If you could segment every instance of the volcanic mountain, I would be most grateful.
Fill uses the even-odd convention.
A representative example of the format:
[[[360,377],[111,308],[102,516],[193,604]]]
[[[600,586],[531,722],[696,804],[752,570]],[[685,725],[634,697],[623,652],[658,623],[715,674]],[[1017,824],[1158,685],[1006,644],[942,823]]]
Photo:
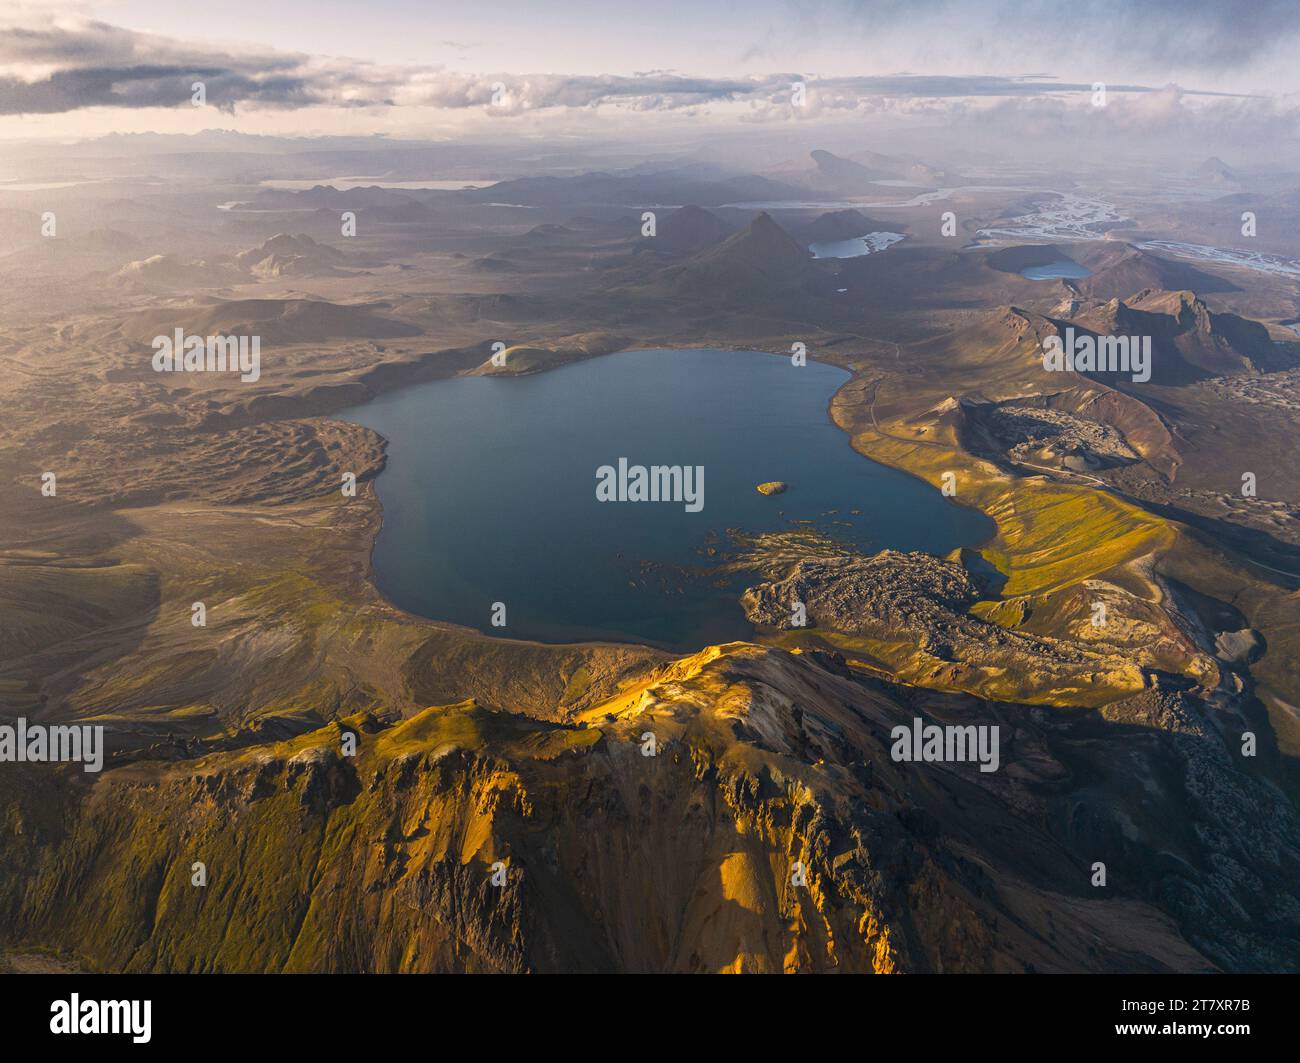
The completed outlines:
[[[1235,172],[1222,160],[1216,156],[1205,159],[1196,169],[1195,173],[1198,178],[1214,184],[1235,186],[1240,182]]]
[[[733,228],[712,213],[697,206],[688,205],[670,214],[658,224],[654,248],[675,255],[689,255],[719,243],[733,233]]]
[[[128,263],[113,274],[112,280],[128,289],[159,290],[220,287],[248,281],[247,274],[232,264],[228,258],[210,261],[188,259],[174,254],[159,254]]]
[[[1144,289],[1185,290],[1208,293],[1235,290],[1230,283],[1206,273],[1186,263],[1161,257],[1129,244],[1107,242],[1078,247],[1072,255],[1092,272],[1090,277],[1071,281],[1071,285],[1086,297],[1097,300],[1124,299]]]
[[[872,183],[885,175],[882,171],[869,169],[863,165],[822,150],[815,150],[810,153],[810,157],[815,166],[814,178],[820,186],[833,189],[851,194],[855,192],[866,192]]]
[[[807,158],[790,162],[772,171],[771,176],[779,180],[794,182],[821,193],[843,196],[878,194],[881,190],[876,183],[884,180],[902,180],[931,185],[944,177],[942,172],[916,160],[873,152],[858,153],[858,162],[819,148],[811,152]]]
[[[679,266],[670,267],[660,273],[658,286],[676,294],[697,297],[754,300],[765,300],[774,294],[810,288],[822,276],[810,253],[764,211],[748,226],[715,246],[706,249]]]
[[[260,277],[275,278],[286,276],[345,276],[345,272],[337,268],[345,261],[344,255],[334,247],[316,242],[310,236],[278,233],[257,247],[241,252],[235,256],[239,265]]]
[[[1158,383],[1184,383],[1212,376],[1248,374],[1284,366],[1264,326],[1229,313],[1212,313],[1194,292],[1145,289],[1124,302],[1117,298],[1087,309],[1075,317],[1075,323],[1096,334],[1106,336],[1152,337],[1153,354],[1152,381]]]
[[[834,242],[853,239],[872,232],[889,231],[900,231],[899,223],[878,221],[869,217],[856,210],[845,209],[825,213],[809,223],[795,230],[798,238],[808,243]]]

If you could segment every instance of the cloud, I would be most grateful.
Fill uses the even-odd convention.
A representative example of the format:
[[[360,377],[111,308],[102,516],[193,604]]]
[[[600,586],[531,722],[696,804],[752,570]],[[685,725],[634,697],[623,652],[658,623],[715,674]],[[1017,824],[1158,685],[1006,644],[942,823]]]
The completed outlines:
[[[1002,0],[997,6],[1001,25],[1010,28],[1028,25],[1040,36],[1049,34],[1064,47],[1084,46],[1103,54],[1115,54],[1150,63],[1173,57],[1186,70],[1236,69],[1253,64],[1266,52],[1293,41],[1300,33],[1300,5],[1293,0],[1147,0],[1137,3],[1127,0]]]
[[[1216,144],[1256,155],[1260,144],[1288,144],[1300,133],[1300,112],[1294,105],[1267,98],[1191,96],[1174,84],[1147,93],[1108,97],[1106,107],[1092,107],[1089,102],[1060,97],[1002,98],[985,107],[963,106],[946,117],[951,128],[969,134],[975,142],[1031,143],[1042,153],[1076,152],[1076,158],[1093,157],[1114,161],[1133,149]]]
[[[746,103],[759,108],[789,104],[792,82],[806,80],[817,112],[877,109],[881,97],[940,99],[979,97],[1034,97],[1054,93],[1091,91],[1091,84],[1056,82],[1039,77],[907,75],[807,78],[797,73],[727,78],[695,77],[664,71],[648,71],[629,76],[466,74],[435,66],[386,66],[355,60],[282,52],[255,46],[218,48],[132,30],[89,18],[61,18],[29,9],[0,27],[0,115],[59,114],[92,107],[145,108],[190,106],[193,82],[203,82],[207,104],[229,112],[238,108],[419,107],[448,110],[483,108],[489,115],[512,116],[538,111],[614,106],[637,112],[686,110],[714,104]],[[1113,85],[1111,92],[1151,92],[1142,85]],[[928,11],[947,8],[946,0],[929,0]]]
[[[997,53],[1042,54],[1044,50],[1081,55],[1094,64],[1113,59],[1160,68],[1172,60],[1186,73],[1234,70],[1250,67],[1268,54],[1293,45],[1300,36],[1300,5],[1293,0],[1008,0],[798,0],[797,19],[819,33],[852,28],[876,36],[900,30],[923,44],[948,36],[973,41]]]
[[[435,67],[386,67],[354,60],[331,59],[253,48],[241,52],[212,48],[85,19],[64,21],[37,14],[23,23],[0,26],[0,114],[54,114],[90,107],[143,108],[189,106],[194,81],[204,82],[207,103],[229,111],[237,107],[378,106],[410,105],[443,108],[491,107],[503,114],[557,107],[590,107],[608,103],[667,109],[732,98],[754,91],[754,83],[742,80],[685,77],[655,71],[632,77],[601,76],[462,74]]]
[[[321,101],[330,81],[329,71],[308,72],[309,57],[258,49],[237,55],[87,19],[68,20],[37,12],[25,15],[26,21],[0,25],[0,114],[53,114],[99,105],[129,108],[189,105],[194,80],[203,81],[212,102],[232,107],[236,102],[298,107]]]

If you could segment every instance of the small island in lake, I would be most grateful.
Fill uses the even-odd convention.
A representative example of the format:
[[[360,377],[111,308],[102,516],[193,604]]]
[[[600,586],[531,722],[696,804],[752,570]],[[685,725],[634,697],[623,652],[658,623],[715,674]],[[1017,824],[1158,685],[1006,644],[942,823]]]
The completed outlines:
[[[774,495],[784,493],[787,489],[787,484],[782,481],[769,481],[757,485],[756,490],[763,495]]]

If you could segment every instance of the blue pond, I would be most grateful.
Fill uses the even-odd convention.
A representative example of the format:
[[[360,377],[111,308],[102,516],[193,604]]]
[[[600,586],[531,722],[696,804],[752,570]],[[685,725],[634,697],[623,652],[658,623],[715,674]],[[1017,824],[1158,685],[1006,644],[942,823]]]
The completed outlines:
[[[1021,275],[1029,279],[1038,280],[1071,279],[1082,279],[1091,275],[1090,270],[1078,263],[1068,259],[1062,259],[1053,262],[1037,266],[1028,267],[1021,271]]]
[[[954,505],[927,484],[858,455],[827,414],[828,402],[849,375],[839,368],[760,353],[692,349],[624,352],[525,377],[464,377],[435,381],[387,394],[340,416],[379,431],[389,442],[387,467],[376,482],[385,517],[373,556],[376,584],[394,604],[415,613],[508,637],[558,642],[592,639],[645,642],[682,650],[751,635],[737,598],[747,579],[707,574],[709,544],[724,546],[728,528],[751,533],[811,526],[870,552],[887,547],[942,552],[987,539],[994,527],[982,514]],[[703,467],[703,508],[690,513],[685,502],[598,501],[598,468],[627,465]],[[789,483],[785,494],[761,496],[755,485],[776,479]],[[493,606],[504,603],[506,626],[492,626]]]

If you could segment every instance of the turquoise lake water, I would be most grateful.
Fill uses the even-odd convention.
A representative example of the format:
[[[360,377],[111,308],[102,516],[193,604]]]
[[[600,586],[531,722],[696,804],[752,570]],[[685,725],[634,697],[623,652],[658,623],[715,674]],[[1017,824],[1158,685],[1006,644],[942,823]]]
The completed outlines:
[[[828,402],[849,375],[839,368],[760,353],[692,349],[624,352],[525,377],[464,377],[435,381],[388,394],[339,416],[379,431],[389,442],[387,467],[376,483],[385,518],[373,555],[376,584],[391,601],[410,612],[503,636],[553,642],[593,639],[646,642],[680,650],[750,636],[737,596],[750,579],[709,576],[708,544],[725,546],[728,528],[751,533],[811,526],[870,552],[888,547],[941,553],[988,539],[994,526],[984,515],[954,505],[928,484],[859,456],[828,417]],[[597,470],[624,457],[630,465],[703,466],[703,507],[690,513],[685,502],[598,501]],[[763,497],[754,487],[771,479],[788,482],[787,493]],[[496,602],[505,604],[505,627],[491,624]]]
[[[1082,279],[1091,275],[1090,270],[1080,264],[1068,259],[1062,259],[1045,265],[1026,267],[1020,274],[1028,279],[1041,280],[1066,279]]]

